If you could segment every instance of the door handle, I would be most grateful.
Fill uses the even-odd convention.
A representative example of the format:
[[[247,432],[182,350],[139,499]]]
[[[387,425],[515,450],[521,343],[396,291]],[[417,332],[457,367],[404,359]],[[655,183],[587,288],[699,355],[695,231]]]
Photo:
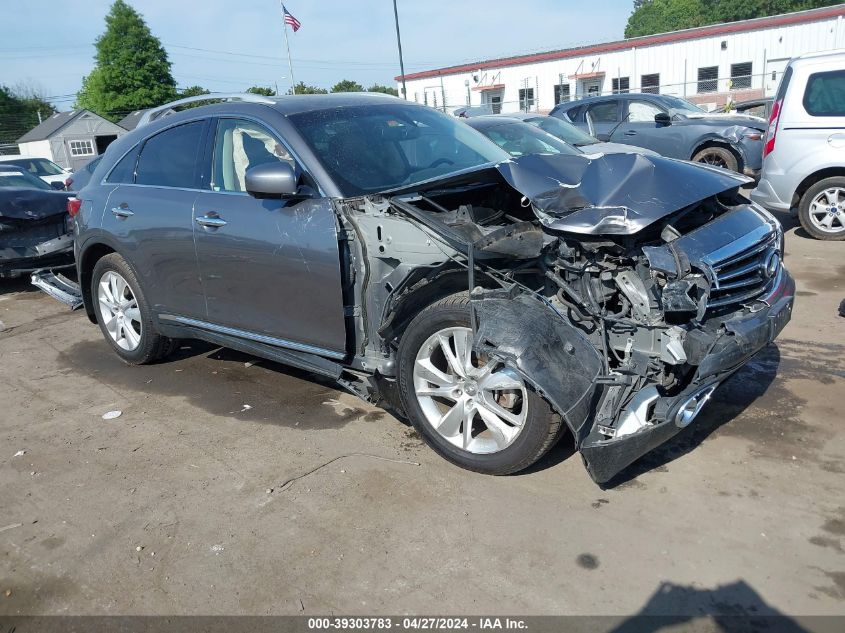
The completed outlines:
[[[636,136],[638,132],[631,130],[624,132],[624,135],[627,136]]]
[[[129,207],[124,204],[117,207],[113,207],[110,212],[116,217],[123,219],[129,218],[135,214]]]
[[[219,217],[208,215],[204,216],[196,217],[195,222],[200,225],[207,228],[220,228],[228,224],[226,221]]]

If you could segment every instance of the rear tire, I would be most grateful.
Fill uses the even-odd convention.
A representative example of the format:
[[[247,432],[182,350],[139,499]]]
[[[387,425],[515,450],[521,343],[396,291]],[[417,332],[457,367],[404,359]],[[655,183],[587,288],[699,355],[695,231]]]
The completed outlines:
[[[739,162],[735,154],[725,147],[711,146],[698,151],[691,159],[695,162],[699,162],[731,170],[735,172],[739,172]]]
[[[517,373],[500,363],[470,354],[468,344],[471,340],[469,299],[465,292],[447,297],[427,307],[412,320],[402,337],[399,349],[399,385],[404,408],[413,425],[428,444],[444,458],[465,469],[493,475],[506,475],[525,469],[542,457],[557,442],[564,427],[560,418],[550,407]],[[447,358],[444,343],[453,356]],[[456,364],[461,364],[463,377]],[[425,368],[434,368],[433,374]]]
[[[799,203],[799,219],[802,226],[812,237],[822,240],[845,240],[845,177],[839,176],[824,179],[811,186],[802,196]]]
[[[135,274],[123,257],[116,253],[111,253],[98,260],[92,271],[91,292],[96,318],[104,337],[114,350],[126,363],[136,365],[147,364],[163,358],[172,353],[178,344],[175,340],[162,336],[155,331],[148,304]]]

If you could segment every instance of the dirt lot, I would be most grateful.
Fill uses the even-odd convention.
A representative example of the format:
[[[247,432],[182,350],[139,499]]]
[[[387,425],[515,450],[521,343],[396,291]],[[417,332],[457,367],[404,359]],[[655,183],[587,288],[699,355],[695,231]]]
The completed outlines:
[[[230,351],[187,341],[175,359],[152,367],[127,367],[107,348],[96,325],[22,283],[0,282],[0,614],[281,614],[342,613],[627,614],[632,613],[845,614],[845,321],[836,310],[845,293],[845,244],[814,241],[790,229],[785,260],[799,283],[794,319],[780,339],[722,387],[702,417],[671,442],[627,470],[612,487],[602,490],[593,483],[566,441],[530,473],[498,479],[462,471],[435,456],[403,423],[310,376]],[[123,411],[116,420],[101,418],[110,410]]]

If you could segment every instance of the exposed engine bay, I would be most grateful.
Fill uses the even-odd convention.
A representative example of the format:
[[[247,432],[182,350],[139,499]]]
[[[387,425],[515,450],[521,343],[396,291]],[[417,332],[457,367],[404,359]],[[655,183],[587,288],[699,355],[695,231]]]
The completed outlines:
[[[794,284],[781,264],[783,237],[778,221],[738,193],[746,179],[724,171],[632,154],[617,154],[592,162],[565,156],[528,156],[484,170],[454,176],[411,191],[399,191],[342,202],[352,252],[350,289],[360,367],[391,380],[398,336],[417,305],[435,296],[468,290],[473,308],[474,352],[495,355],[518,371],[564,418],[594,480],[602,482],[691,422],[718,384],[779,333],[790,317]]]

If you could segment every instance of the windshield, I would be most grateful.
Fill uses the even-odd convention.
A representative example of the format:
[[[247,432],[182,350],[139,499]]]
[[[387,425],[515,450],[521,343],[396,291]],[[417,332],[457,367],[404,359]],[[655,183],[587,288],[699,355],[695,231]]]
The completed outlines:
[[[362,195],[410,185],[443,175],[509,159],[508,155],[462,122],[429,108],[402,104],[356,106],[306,112],[290,115],[290,119],[340,189],[348,196]]]
[[[0,170],[0,187],[15,187],[32,188],[50,190],[52,187],[40,179],[23,172],[24,171]]]
[[[60,175],[64,173],[61,167],[49,160],[41,158],[22,158],[11,161],[3,161],[3,163],[17,166],[36,176],[51,176]]]
[[[661,95],[661,99],[666,106],[671,110],[673,114],[706,114],[706,111],[699,107],[683,99],[677,97],[665,95]]]
[[[509,154],[515,157],[531,154],[566,154],[570,155],[581,154],[578,150],[557,138],[529,124],[521,122],[511,122],[491,125],[482,125],[476,128]]]
[[[594,137],[584,132],[574,125],[566,122],[554,117],[537,117],[525,121],[560,139],[574,146],[582,146],[601,142]]]

